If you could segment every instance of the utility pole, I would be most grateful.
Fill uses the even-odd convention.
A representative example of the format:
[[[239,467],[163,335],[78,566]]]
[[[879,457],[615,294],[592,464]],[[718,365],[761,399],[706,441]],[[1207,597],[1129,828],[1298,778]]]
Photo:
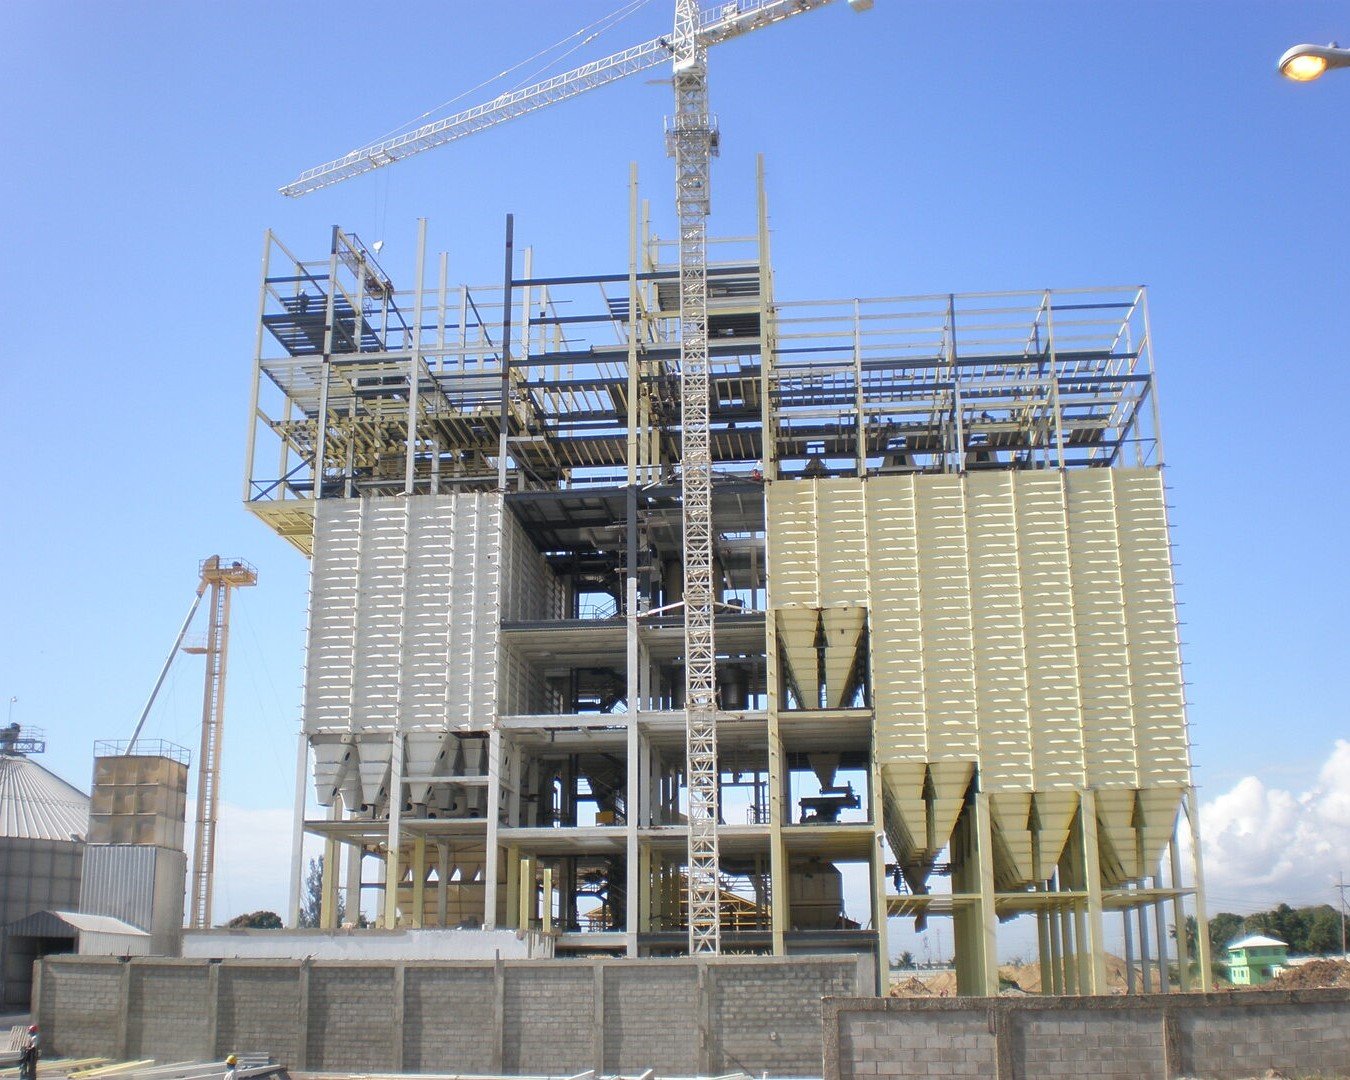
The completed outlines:
[[[1347,953],[1347,930],[1346,886],[1343,870],[1339,875],[1337,887],[1339,892],[1341,912],[1341,942],[1343,959],[1350,959],[1350,953]]]

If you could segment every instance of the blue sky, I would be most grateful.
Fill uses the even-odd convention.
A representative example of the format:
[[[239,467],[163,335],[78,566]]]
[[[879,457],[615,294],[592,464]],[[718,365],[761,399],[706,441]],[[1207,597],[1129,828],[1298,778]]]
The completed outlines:
[[[1,451],[8,479],[0,542],[0,696],[18,721],[48,729],[47,766],[85,785],[95,738],[126,738],[194,589],[197,560],[217,550],[257,564],[261,585],[239,599],[232,649],[223,795],[228,805],[218,912],[281,904],[285,835],[249,846],[283,825],[292,796],[307,564],[239,506],[261,238],[269,225],[298,254],[322,254],[334,222],[387,243],[381,259],[397,279],[411,274],[416,217],[429,217],[433,251],[449,250],[452,279],[498,280],[503,219],[510,211],[541,272],[569,274],[624,265],[627,162],[637,160],[659,232],[671,233],[671,169],[660,137],[670,89],[641,76],[295,203],[275,191],[298,172],[376,137],[605,15],[619,0],[411,3],[380,10],[352,3],[81,3],[11,0],[0,6],[0,139],[9,152],[0,183],[7,329],[0,339]],[[714,180],[714,232],[751,232],[755,152],[766,154],[778,295],[795,298],[1146,283],[1150,290],[1191,693],[1197,777],[1219,833],[1240,849],[1285,794],[1297,809],[1350,797],[1350,769],[1327,763],[1350,728],[1338,678],[1346,666],[1345,419],[1350,71],[1301,87],[1277,78],[1274,59],[1292,42],[1350,38],[1350,7],[1343,3],[977,3],[882,0],[862,16],[841,3],[714,51],[711,86],[724,137]],[[1221,871],[1211,908],[1333,898],[1323,879],[1350,863],[1350,833],[1303,816],[1309,855],[1290,873],[1255,890]],[[151,734],[195,745],[201,662],[183,658],[151,723]],[[568,64],[665,32],[670,4],[656,0]]]

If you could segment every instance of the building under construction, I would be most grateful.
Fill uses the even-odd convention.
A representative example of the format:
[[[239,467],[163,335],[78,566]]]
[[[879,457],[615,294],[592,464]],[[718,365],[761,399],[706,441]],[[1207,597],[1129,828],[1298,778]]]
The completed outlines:
[[[710,245],[707,275],[714,588],[717,914],[722,952],[886,952],[886,916],[952,919],[961,991],[995,993],[999,921],[1034,917],[1048,991],[1104,992],[1104,920],[1121,913],[1126,948],[1148,971],[1192,897],[1203,924],[1199,869],[1182,875],[1177,832],[1195,825],[1147,304],[1142,287],[832,300],[775,296],[761,175],[757,235]],[[686,726],[678,245],[653,236],[633,181],[628,264],[546,275],[507,225],[504,280],[484,286],[453,285],[421,232],[411,282],[397,285],[358,237],[335,228],[327,252],[311,260],[266,237],[244,498],[250,510],[313,560],[302,734],[299,741],[291,925],[300,911],[303,833],[324,841],[323,925],[363,906],[381,926],[551,929],[558,953],[667,954],[689,949],[689,751]],[[305,813],[310,783],[323,814]]]

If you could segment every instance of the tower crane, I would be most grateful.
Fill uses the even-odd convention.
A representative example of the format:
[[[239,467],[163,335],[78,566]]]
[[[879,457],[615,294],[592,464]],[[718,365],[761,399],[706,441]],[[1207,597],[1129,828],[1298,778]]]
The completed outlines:
[[[675,114],[667,129],[667,151],[675,158],[680,310],[681,462],[684,575],[686,766],[688,789],[688,934],[690,954],[720,952],[717,731],[711,493],[712,477],[709,425],[709,367],[707,333],[707,220],[710,209],[710,162],[717,149],[717,129],[709,109],[707,48],[824,6],[833,0],[734,0],[704,12],[698,0],[676,0],[672,35],[654,39],[396,136],[374,143],[306,171],[280,191],[293,198],[341,182],[663,63],[671,61],[675,94]],[[847,0],[855,12],[870,9],[874,0]]]
[[[206,656],[197,790],[196,817],[189,923],[191,929],[205,929],[211,926],[215,838],[218,815],[219,780],[226,683],[231,595],[235,588],[257,585],[257,569],[242,560],[212,555],[199,564],[199,587],[130,738],[125,753],[131,756],[146,720],[178,650]],[[207,638],[203,646],[183,646],[184,638],[209,587]]]

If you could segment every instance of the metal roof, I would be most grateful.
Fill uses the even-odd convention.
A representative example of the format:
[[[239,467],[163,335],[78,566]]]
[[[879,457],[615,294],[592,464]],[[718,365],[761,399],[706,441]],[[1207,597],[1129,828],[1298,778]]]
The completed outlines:
[[[65,841],[85,839],[88,827],[90,800],[88,796],[34,761],[22,755],[0,754],[0,837]]]
[[[149,937],[147,932],[122,920],[109,916],[52,910],[36,912],[7,926],[4,931],[11,936],[74,937],[77,932],[125,935],[135,937]]]
[[[1253,947],[1288,947],[1286,942],[1275,938],[1259,934],[1254,934],[1232,943],[1227,946],[1227,950],[1231,950]]]

